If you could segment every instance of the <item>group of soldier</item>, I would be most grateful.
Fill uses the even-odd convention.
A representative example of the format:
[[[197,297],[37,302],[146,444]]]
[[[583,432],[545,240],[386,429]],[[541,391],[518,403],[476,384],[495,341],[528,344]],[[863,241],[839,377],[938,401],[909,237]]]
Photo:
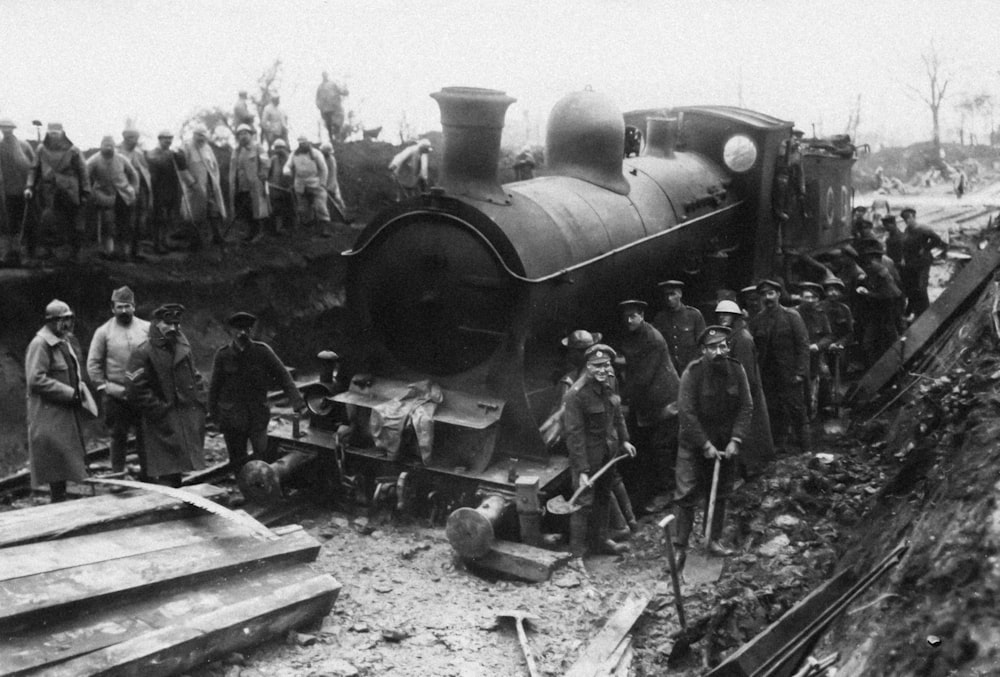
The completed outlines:
[[[917,224],[913,208],[900,213],[908,228],[904,235],[894,228],[895,216],[885,215],[888,248],[875,236],[868,220],[857,219],[855,241],[834,253],[828,266],[806,256],[806,267],[823,272],[818,282],[805,279],[795,284],[799,301],[793,308],[782,279],[765,279],[738,292],[723,289],[716,292],[715,323],[707,326],[701,311],[683,302],[684,282],[671,279],[660,283],[661,305],[652,322],[646,321],[647,302],[631,299],[619,302],[620,330],[609,346],[600,333],[577,329],[562,340],[570,370],[560,381],[559,406],[541,430],[549,445],[564,440],[576,488],[592,487],[583,493],[582,508],[571,516],[570,537],[573,552],[621,553],[628,547],[623,543],[637,527],[636,512],[654,513],[672,503],[676,518],[673,539],[683,568],[697,507],[708,502],[711,485],[715,484],[711,524],[705,524],[709,553],[724,556],[732,552],[722,540],[727,501],[737,480],[759,476],[776,454],[812,451],[810,420],[823,413],[834,413],[839,400],[835,377],[847,368],[845,355],[861,347],[863,364],[870,365],[895,341],[904,323],[904,313],[917,316],[927,308],[927,281],[933,248],[946,246],[934,232]],[[624,453],[635,460],[611,467],[592,481],[601,468]]]
[[[257,317],[240,311],[227,318],[231,341],[217,350],[209,383],[195,366],[191,345],[181,328],[185,307],[173,302],[155,309],[151,323],[136,316],[133,290],[123,286],[111,294],[111,318],[94,331],[86,357],[74,333],[74,313],[67,303],[53,299],[45,309],[45,323],[30,342],[25,360],[29,462],[33,488],[48,484],[53,503],[67,499],[67,482],[86,480],[84,426],[87,420],[102,416],[110,434],[111,475],[125,476],[129,432],[134,432],[140,479],[179,487],[182,473],[203,468],[206,416],[210,414],[226,441],[230,468],[235,474],[248,459],[248,442],[257,458],[265,454],[270,416],[266,393],[277,386],[284,390],[295,412],[304,413],[306,404],[285,367],[268,344],[251,339]]]

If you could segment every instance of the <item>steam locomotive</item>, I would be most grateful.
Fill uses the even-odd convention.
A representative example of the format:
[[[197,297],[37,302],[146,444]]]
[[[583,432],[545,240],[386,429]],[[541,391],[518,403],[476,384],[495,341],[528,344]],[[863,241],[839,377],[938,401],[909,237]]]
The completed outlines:
[[[375,216],[347,253],[346,302],[365,346],[356,370],[304,388],[312,413],[304,431],[283,426],[272,433],[273,442],[303,458],[326,457],[331,472],[346,489],[362,497],[395,499],[400,507],[440,509],[443,495],[454,503],[469,502],[476,491],[512,493],[516,477],[533,476],[544,498],[561,489],[568,477],[567,457],[547,450],[538,428],[555,406],[553,374],[561,373],[560,339],[576,328],[604,330],[615,326],[617,301],[651,296],[658,280],[684,279],[688,303],[713,302],[718,287],[738,288],[778,271],[783,246],[818,253],[850,239],[852,146],[844,140],[807,140],[787,121],[735,107],[699,106],[621,112],[606,96],[589,90],[568,94],[551,111],[546,138],[546,176],[502,185],[497,181],[501,134],[507,107],[516,100],[496,90],[450,87],[431,95],[440,105],[444,141],[437,187]],[[637,157],[624,157],[625,127],[644,129],[644,146]],[[404,420],[389,453],[373,438],[394,417]],[[416,425],[405,425],[410,402]]]

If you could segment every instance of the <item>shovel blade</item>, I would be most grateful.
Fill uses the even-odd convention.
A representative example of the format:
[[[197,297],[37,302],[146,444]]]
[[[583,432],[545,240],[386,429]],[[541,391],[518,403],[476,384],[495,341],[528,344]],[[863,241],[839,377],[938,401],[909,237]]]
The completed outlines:
[[[723,557],[711,557],[696,551],[689,551],[684,568],[683,575],[685,584],[695,586],[718,581],[721,577],[725,561]]]
[[[564,515],[572,513],[579,509],[578,505],[572,504],[561,495],[557,495],[551,499],[546,503],[546,507],[549,513],[559,515]]]

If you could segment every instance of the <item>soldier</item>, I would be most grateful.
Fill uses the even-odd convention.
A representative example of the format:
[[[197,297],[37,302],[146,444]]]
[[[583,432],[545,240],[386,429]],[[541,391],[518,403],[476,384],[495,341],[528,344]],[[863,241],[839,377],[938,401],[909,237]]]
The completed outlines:
[[[227,325],[233,338],[232,342],[220,348],[215,355],[208,398],[209,411],[224,436],[229,457],[229,467],[236,475],[248,459],[247,444],[249,440],[256,460],[263,457],[267,448],[267,427],[271,417],[266,397],[269,390],[278,387],[284,390],[294,410],[302,416],[307,412],[306,404],[288,371],[267,343],[252,340],[251,333],[257,321],[256,316],[246,312],[237,312],[227,319]]]
[[[531,146],[526,144],[515,158],[513,166],[515,173],[515,180],[519,181],[532,179],[534,176],[534,171],[536,164]]]
[[[191,250],[199,250],[202,246],[202,231],[206,230],[205,223],[209,225],[212,235],[212,243],[218,245],[224,244],[224,239],[220,229],[221,223],[226,217],[226,206],[223,198],[218,161],[207,137],[208,131],[205,125],[199,123],[194,127],[192,137],[183,147],[187,168],[187,174],[183,176],[190,190],[187,196],[191,203],[193,226],[189,232]]]
[[[243,90],[238,92],[238,99],[233,108],[233,127],[237,128],[241,125],[246,125],[252,128],[254,121],[254,116],[249,107],[247,91]]]
[[[286,163],[283,170],[284,175],[293,178],[295,200],[297,204],[299,221],[304,224],[311,222],[314,216],[318,220],[321,235],[328,236],[332,234],[330,230],[330,218],[327,204],[326,185],[328,181],[328,169],[323,155],[312,146],[307,136],[301,134],[298,138],[298,146]]]
[[[899,268],[902,264],[902,255],[903,237],[902,233],[899,229],[895,215],[890,214],[882,217],[881,221],[886,232],[885,246],[886,254],[894,263]]]
[[[401,151],[394,156],[388,167],[393,174],[397,189],[397,202],[427,191],[429,184],[429,155],[433,150],[430,141],[422,138],[416,145],[410,146]]]
[[[96,405],[84,380],[84,374],[80,361],[80,347],[72,333],[74,317],[69,305],[54,299],[46,307],[44,325],[30,342],[25,357],[29,462],[32,487],[37,488],[46,483],[50,485],[50,496],[53,503],[66,500],[67,480],[80,481],[87,477],[83,431],[84,411],[97,416]]]
[[[116,152],[113,138],[109,135],[102,138],[99,152],[88,159],[86,165],[99,225],[99,231],[104,250],[101,254],[107,258],[132,260],[138,248],[138,235],[132,228],[131,210],[135,202],[139,180],[136,171],[124,156]],[[116,238],[120,249],[116,251]]]
[[[907,300],[905,313],[915,319],[920,316],[929,306],[927,290],[929,279],[929,271],[934,257],[933,248],[947,249],[947,244],[932,229],[918,224],[916,220],[916,211],[911,208],[905,208],[899,213],[906,225],[902,238],[902,265],[900,269],[901,286]]]
[[[158,255],[168,252],[167,243],[168,235],[178,218],[184,194],[180,183],[182,174],[186,181],[190,181],[185,154],[171,149],[174,134],[169,130],[162,130],[158,136],[158,146],[150,151],[147,158],[150,174],[152,210],[152,235],[154,250]]]
[[[733,300],[720,300],[716,307],[716,321],[718,325],[729,328],[731,332],[727,341],[730,356],[738,361],[746,373],[754,406],[749,436],[744,440],[738,459],[741,474],[748,479],[760,475],[766,466],[774,457],[774,447],[767,404],[763,389],[756,345],[748,329],[742,310]]]
[[[340,215],[344,223],[349,225],[352,221],[347,214],[347,208],[342,197],[339,184],[337,163],[333,148],[330,143],[323,143],[320,149],[323,155],[327,165],[327,177],[326,190],[328,198],[330,202]]]
[[[271,150],[271,163],[268,180],[272,215],[272,232],[276,235],[285,235],[294,228],[296,220],[296,211],[294,201],[294,181],[292,177],[284,175],[283,170],[289,158],[289,146],[283,139],[277,139]]]
[[[712,538],[708,546],[709,553],[719,556],[730,556],[733,551],[723,546],[720,540],[724,523],[726,505],[736,474],[736,459],[750,433],[754,405],[751,395],[746,374],[738,361],[730,357],[727,341],[731,330],[726,327],[714,325],[706,328],[699,338],[703,356],[691,364],[682,376],[679,396],[680,422],[680,443],[677,462],[677,490],[675,496],[676,529],[673,540],[678,553],[678,568],[683,568],[696,506],[708,498],[716,461],[721,465],[712,522],[710,528]]]
[[[852,312],[849,306],[842,301],[845,290],[845,284],[838,278],[832,275],[823,282],[825,297],[820,303],[820,307],[826,315],[831,327],[832,342],[827,351],[827,363],[830,373],[834,379],[845,366],[842,361],[846,350],[854,341],[854,321]],[[821,384],[821,406],[829,406],[835,403],[833,397],[840,394],[832,392],[833,384],[829,381]]]
[[[129,126],[122,133],[122,141],[118,146],[116,150],[132,163],[132,167],[139,176],[139,183],[135,193],[135,203],[132,207],[132,212],[129,216],[131,229],[135,236],[136,240],[145,239],[149,234],[149,206],[153,191],[153,183],[149,173],[149,164],[146,159],[146,154],[139,146],[139,130]],[[137,248],[132,254],[139,253]]]
[[[6,245],[0,265],[18,266],[21,260],[19,243],[21,238],[27,238],[28,257],[34,256],[34,232],[23,233],[19,230],[27,225],[27,202],[24,195],[28,175],[35,162],[35,154],[30,145],[15,136],[16,123],[9,119],[1,119],[0,124],[0,131],[4,137],[0,141],[0,184],[3,190],[0,199],[5,209],[4,213],[0,215],[0,233]]]
[[[673,494],[674,484],[673,474],[677,440],[677,399],[679,380],[665,339],[655,327],[644,320],[647,303],[636,300],[628,300],[617,304],[625,329],[620,342],[620,349],[625,362],[625,376],[623,382],[622,395],[630,410],[630,427],[633,431],[638,451],[637,460],[626,472],[626,485],[632,493],[633,503],[648,515],[657,508],[650,503],[658,490],[665,492],[668,501]]]
[[[102,406],[106,424],[111,434],[110,451],[112,472],[119,473],[125,471],[128,432],[135,430],[141,478],[146,479],[146,463],[139,410],[126,397],[127,379],[125,373],[131,356],[139,346],[148,339],[150,323],[135,316],[135,299],[132,290],[126,285],[112,292],[111,301],[113,317],[94,331],[87,359],[87,371],[91,381],[102,395]]]
[[[697,343],[698,337],[705,328],[705,322],[700,310],[682,303],[684,283],[677,280],[667,280],[656,285],[661,290],[664,306],[653,319],[653,325],[662,335],[667,342],[674,365],[678,374],[682,374],[687,365],[698,356],[699,350]]]
[[[818,284],[810,282],[799,283],[800,303],[795,307],[806,326],[809,338],[809,370],[808,379],[804,385],[808,416],[813,419],[817,414],[819,405],[819,388],[821,380],[830,378],[826,362],[826,352],[833,341],[829,321],[819,304],[823,288]]]
[[[263,222],[271,215],[266,185],[271,163],[262,147],[253,140],[253,130],[248,124],[241,124],[237,129],[237,146],[231,158],[228,175],[230,207],[234,219],[247,222],[250,226],[244,238],[245,242],[257,242],[263,238]]]
[[[598,553],[619,554],[628,550],[628,546],[614,542],[607,535],[610,503],[613,479],[606,472],[592,485],[589,478],[608,462],[623,452],[634,458],[637,451],[631,443],[621,408],[621,401],[609,382],[613,374],[612,360],[616,357],[614,350],[603,344],[595,344],[586,351],[586,374],[580,378],[566,394],[564,418],[565,436],[573,479],[573,488],[592,486],[591,492],[583,492],[577,503],[581,507],[570,515],[570,548],[575,555],[582,556],[589,545],[591,550]]]
[[[205,468],[203,442],[205,433],[206,391],[204,379],[195,367],[189,341],[179,328],[185,307],[172,302],[161,306],[153,312],[154,322],[149,331],[149,338],[132,353],[126,372],[127,381],[126,398],[141,412],[143,437],[146,451],[148,477],[169,486],[180,486],[182,472]]]
[[[349,95],[347,88],[330,79],[328,72],[322,72],[322,81],[317,89],[315,102],[328,132],[329,140],[331,144],[336,140],[341,140],[341,129],[344,123],[344,117],[343,98]]]
[[[267,144],[269,148],[273,148],[274,141],[280,138],[288,142],[288,118],[284,111],[280,108],[280,96],[274,95],[264,108],[261,115],[262,138]]]
[[[81,232],[83,225],[79,217],[80,206],[90,199],[90,187],[87,178],[86,165],[82,152],[65,136],[63,124],[49,122],[45,138],[37,150],[37,157],[32,171],[28,174],[24,194],[25,200],[32,201],[37,188],[41,209],[40,226],[47,239],[51,239],[54,233],[61,231],[64,237],[71,247],[73,259],[78,258],[81,246]]]
[[[856,290],[861,300],[861,312],[859,320],[863,328],[863,332],[861,341],[866,367],[870,368],[894,343],[897,337],[901,318],[899,300],[903,295],[889,271],[882,263],[883,253],[882,245],[876,240],[867,241],[860,253],[862,260],[862,267],[866,275],[862,284]]]
[[[772,435],[776,448],[783,448],[787,441],[790,426],[802,452],[809,452],[811,445],[803,388],[809,369],[809,347],[808,333],[802,318],[795,310],[779,305],[782,286],[773,280],[761,280],[756,287],[763,303],[762,310],[750,319],[749,328],[758,351],[762,383],[769,410],[772,428]]]

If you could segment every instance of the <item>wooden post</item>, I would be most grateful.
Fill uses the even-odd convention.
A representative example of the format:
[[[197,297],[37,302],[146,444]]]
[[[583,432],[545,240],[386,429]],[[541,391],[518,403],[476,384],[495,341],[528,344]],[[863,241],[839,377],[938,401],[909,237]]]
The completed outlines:
[[[301,469],[317,457],[314,454],[298,450],[293,450],[275,462],[270,464],[257,460],[251,460],[244,465],[239,474],[238,486],[246,499],[265,503],[279,499],[283,496],[282,485]]]
[[[541,529],[541,519],[542,511],[538,493],[540,484],[538,476],[523,476],[517,478],[515,485],[516,489],[516,508],[518,513],[520,537],[523,543],[533,546],[540,546],[542,542]]]
[[[478,558],[487,554],[494,542],[494,528],[503,514],[511,505],[510,500],[498,495],[492,495],[485,497],[477,508],[462,507],[452,512],[447,521],[446,534],[453,548],[460,556],[468,558]]]

